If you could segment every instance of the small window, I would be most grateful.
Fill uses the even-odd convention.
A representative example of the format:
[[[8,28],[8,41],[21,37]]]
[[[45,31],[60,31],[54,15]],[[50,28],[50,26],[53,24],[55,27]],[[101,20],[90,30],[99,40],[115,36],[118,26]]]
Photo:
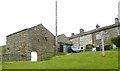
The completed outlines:
[[[45,37],[46,42],[47,41],[47,37]]]
[[[85,38],[81,37],[80,38],[80,42],[83,42],[83,39]]]
[[[97,40],[101,39],[101,35],[99,34],[96,35],[96,40]]]
[[[6,49],[9,50],[9,48]]]
[[[39,43],[39,38],[38,41]]]

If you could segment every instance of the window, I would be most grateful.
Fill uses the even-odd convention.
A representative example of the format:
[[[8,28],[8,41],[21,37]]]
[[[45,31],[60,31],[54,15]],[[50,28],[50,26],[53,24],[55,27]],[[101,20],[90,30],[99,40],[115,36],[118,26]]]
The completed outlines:
[[[46,42],[47,41],[47,37],[45,37]]]
[[[39,38],[38,41],[39,43]]]
[[[101,35],[99,34],[96,35],[96,40],[97,40],[101,39]]]
[[[99,47],[99,44],[97,44],[96,47]]]
[[[6,49],[9,50],[9,48]]]
[[[83,42],[83,37],[80,37],[80,42]]]

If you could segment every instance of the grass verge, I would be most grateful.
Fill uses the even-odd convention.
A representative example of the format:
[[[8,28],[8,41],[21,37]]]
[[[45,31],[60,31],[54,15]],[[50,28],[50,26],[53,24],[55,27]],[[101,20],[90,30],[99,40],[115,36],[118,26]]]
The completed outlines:
[[[49,60],[42,61],[38,62],[26,62],[28,61],[22,62],[3,62],[3,67],[1,68],[6,69],[118,69],[118,52],[116,51],[106,51],[105,53],[105,57],[102,57],[102,52],[85,52],[75,53],[71,53],[66,55],[62,55],[56,56],[52,58]]]

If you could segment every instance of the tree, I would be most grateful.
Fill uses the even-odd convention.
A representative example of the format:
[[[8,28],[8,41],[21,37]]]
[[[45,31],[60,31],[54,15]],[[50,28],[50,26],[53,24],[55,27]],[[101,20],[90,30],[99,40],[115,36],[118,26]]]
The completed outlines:
[[[116,45],[118,47],[120,47],[120,35],[111,39],[112,43]]]

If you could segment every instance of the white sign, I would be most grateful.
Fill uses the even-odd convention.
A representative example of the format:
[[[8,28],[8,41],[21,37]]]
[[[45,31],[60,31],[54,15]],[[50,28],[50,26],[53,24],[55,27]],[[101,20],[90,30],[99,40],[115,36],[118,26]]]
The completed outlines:
[[[37,60],[37,52],[31,52],[31,60],[32,62],[36,62]]]

